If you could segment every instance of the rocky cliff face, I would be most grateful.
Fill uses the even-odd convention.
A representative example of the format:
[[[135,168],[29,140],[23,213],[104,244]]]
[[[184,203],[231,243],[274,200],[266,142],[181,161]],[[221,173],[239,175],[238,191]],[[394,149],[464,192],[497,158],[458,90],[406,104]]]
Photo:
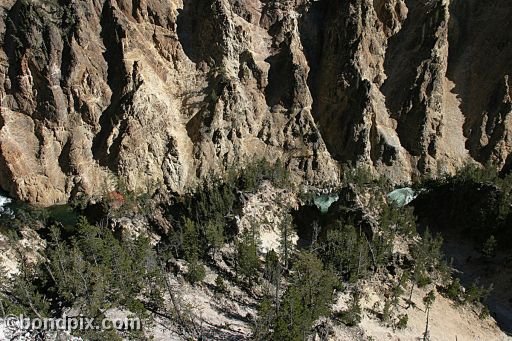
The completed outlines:
[[[449,172],[469,160],[494,163],[499,167],[512,168],[511,93],[508,76],[512,73],[512,33],[507,30],[512,13],[512,2],[505,0],[280,0],[116,0],[4,0],[0,6],[0,187],[19,199],[45,205],[65,201],[81,192],[92,194],[100,192],[111,174],[124,178],[131,189],[144,190],[158,182],[175,191],[182,191],[199,177],[245,163],[256,157],[281,158],[300,178],[313,182],[336,182],[339,163],[366,163],[398,181],[423,173]]]

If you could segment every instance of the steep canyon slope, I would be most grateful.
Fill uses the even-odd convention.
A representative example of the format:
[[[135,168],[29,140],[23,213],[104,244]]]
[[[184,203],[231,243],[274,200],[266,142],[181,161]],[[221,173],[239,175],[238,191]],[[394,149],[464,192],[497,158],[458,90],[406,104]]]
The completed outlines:
[[[365,163],[399,182],[420,174],[450,172],[468,161],[491,162],[506,170],[512,167],[511,91],[508,78],[512,72],[511,1],[505,0],[144,0],[2,0],[0,10],[0,188],[18,199],[44,205],[64,202],[80,193],[95,194],[105,188],[105,179],[114,175],[125,179],[129,188],[143,191],[159,183],[174,191],[183,191],[199,177],[238,166],[256,157],[281,158],[298,177],[313,183],[337,181],[340,163]]]

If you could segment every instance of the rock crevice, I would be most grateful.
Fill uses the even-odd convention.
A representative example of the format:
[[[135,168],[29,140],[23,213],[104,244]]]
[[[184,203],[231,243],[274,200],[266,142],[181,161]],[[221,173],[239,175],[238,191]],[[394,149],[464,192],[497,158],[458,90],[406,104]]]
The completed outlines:
[[[0,7],[0,102],[0,187],[16,198],[43,205],[65,202],[79,193],[100,194],[105,190],[105,178],[122,177],[131,190],[145,191],[160,184],[172,191],[184,191],[200,177],[238,167],[256,158],[282,159],[298,181],[337,183],[341,164],[367,164],[400,183],[418,175],[451,172],[467,162],[493,163],[505,171],[510,170],[512,141],[510,132],[512,51],[508,28],[512,6],[507,0],[346,0],[239,1],[235,0],[192,1],[120,0],[87,0],[78,2],[7,0]]]

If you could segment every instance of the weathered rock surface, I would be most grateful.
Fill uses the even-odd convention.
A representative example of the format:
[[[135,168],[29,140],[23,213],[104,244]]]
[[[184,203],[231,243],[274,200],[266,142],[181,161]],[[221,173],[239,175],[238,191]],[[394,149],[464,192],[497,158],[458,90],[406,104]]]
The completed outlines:
[[[130,189],[145,190],[159,183],[174,191],[182,191],[199,177],[243,164],[256,157],[282,158],[298,177],[311,182],[336,182],[339,163],[367,163],[399,182],[421,173],[451,172],[466,161],[493,162],[499,167],[512,168],[511,112],[512,34],[506,29],[512,16],[512,3],[506,0],[319,0],[268,1],[258,0],[169,0],[83,0],[3,0],[0,9],[0,188],[20,199],[44,205],[63,202],[81,192],[92,194],[103,192],[106,180],[114,175],[125,179]]]

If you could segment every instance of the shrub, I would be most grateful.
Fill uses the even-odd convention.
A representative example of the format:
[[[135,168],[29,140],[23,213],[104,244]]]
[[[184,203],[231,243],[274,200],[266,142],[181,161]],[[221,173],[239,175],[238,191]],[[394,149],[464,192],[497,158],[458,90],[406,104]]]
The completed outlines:
[[[483,320],[488,318],[490,316],[490,312],[487,306],[484,305],[481,309],[479,316],[479,318]]]
[[[487,298],[490,293],[493,289],[493,285],[487,288],[478,284],[478,281],[475,281],[466,291],[464,297],[464,299],[465,303],[469,303],[470,304],[478,302],[481,302]]]
[[[186,275],[187,280],[192,284],[195,284],[204,280],[205,276],[206,275],[204,266],[196,259],[192,259],[188,266],[188,271]]]
[[[460,303],[461,296],[462,292],[462,287],[458,278],[456,278],[452,280],[452,281],[446,289],[446,296],[455,302]]]
[[[406,314],[402,314],[398,316],[398,320],[396,324],[396,328],[399,329],[404,329],[407,327],[408,321],[408,315]]]
[[[219,274],[216,278],[215,283],[215,291],[219,293],[226,293],[227,291],[227,287],[224,281],[220,275]]]

